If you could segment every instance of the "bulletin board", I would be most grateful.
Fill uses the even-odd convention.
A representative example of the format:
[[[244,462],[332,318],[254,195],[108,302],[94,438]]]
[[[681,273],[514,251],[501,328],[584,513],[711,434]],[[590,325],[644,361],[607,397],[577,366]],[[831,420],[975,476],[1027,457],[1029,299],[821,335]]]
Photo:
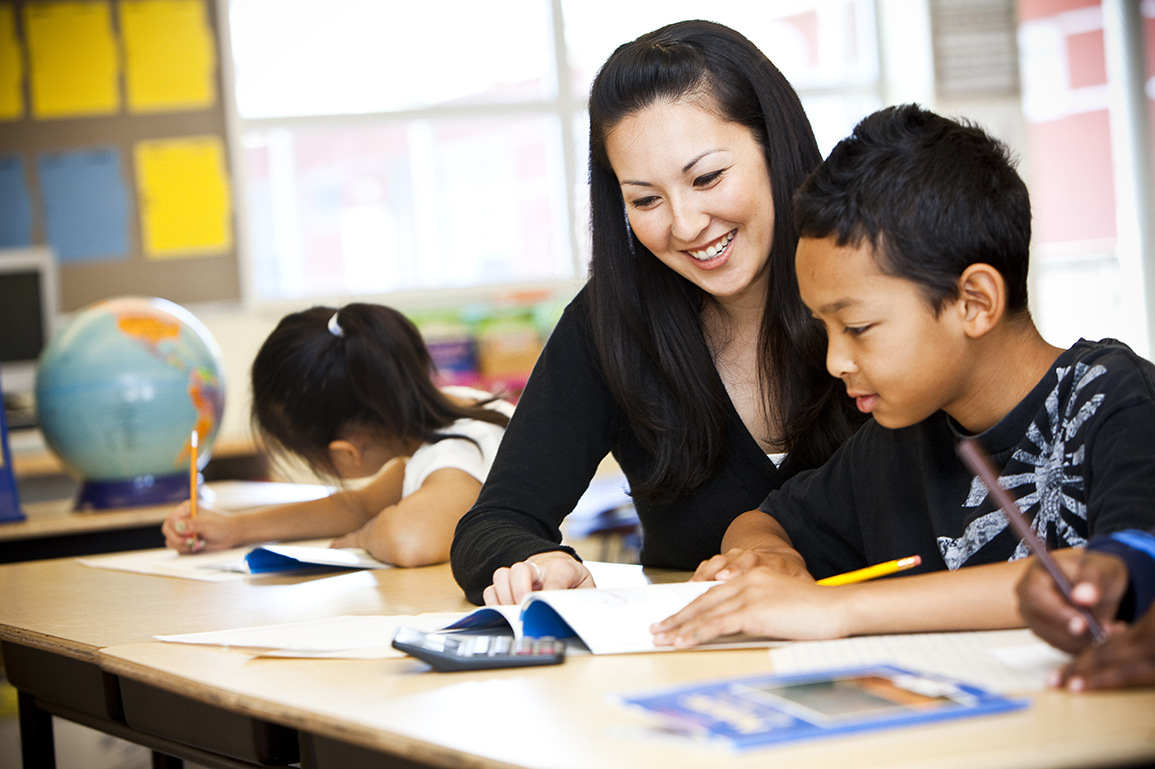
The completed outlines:
[[[61,311],[68,312],[107,297],[132,294],[162,297],[178,303],[233,301],[242,297],[236,245],[235,193],[228,155],[216,0],[0,0],[0,248],[49,244],[59,261]]]

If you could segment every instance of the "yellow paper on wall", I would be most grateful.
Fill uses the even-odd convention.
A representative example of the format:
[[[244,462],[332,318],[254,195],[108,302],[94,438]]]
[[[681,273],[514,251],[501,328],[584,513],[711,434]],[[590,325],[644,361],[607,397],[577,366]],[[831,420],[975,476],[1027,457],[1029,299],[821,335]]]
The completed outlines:
[[[21,118],[24,113],[23,95],[21,86],[24,74],[23,58],[19,41],[16,36],[15,7],[10,5],[0,5],[0,120],[13,120]]]
[[[80,2],[32,2],[25,6],[24,15],[29,58],[32,111],[36,118],[54,118],[114,114],[120,109],[118,54],[111,27],[110,10],[106,3]]]
[[[216,104],[217,92],[215,85],[216,57],[213,36],[206,21],[206,11],[203,0],[124,0],[119,4],[121,28],[125,54],[125,77],[129,111],[140,113],[208,108]]]
[[[231,249],[233,240],[231,200],[223,143],[219,136],[208,136],[141,142],[134,147],[142,225],[142,239],[145,255],[152,260],[218,253]]]

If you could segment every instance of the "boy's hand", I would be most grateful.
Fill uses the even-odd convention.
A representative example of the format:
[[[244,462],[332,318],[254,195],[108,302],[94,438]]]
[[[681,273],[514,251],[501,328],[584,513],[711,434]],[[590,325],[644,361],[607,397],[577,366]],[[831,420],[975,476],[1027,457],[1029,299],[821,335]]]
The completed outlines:
[[[1050,683],[1077,691],[1092,689],[1155,685],[1155,609],[1149,609],[1144,616],[1124,631],[1111,636],[1103,643],[1086,651],[1059,672]]]
[[[1093,640],[1082,615],[1065,598],[1047,571],[1035,558],[1017,586],[1020,613],[1034,632],[1052,645],[1065,651],[1076,653],[1090,646]],[[1078,549],[1055,550],[1053,556],[1072,584],[1072,600],[1087,609],[1108,630],[1119,627],[1114,618],[1129,582],[1128,572],[1122,560],[1110,554]]]
[[[740,633],[786,639],[813,639],[841,637],[848,634],[841,623],[846,614],[836,605],[845,589],[817,586],[812,579],[790,576],[766,567],[758,567],[724,584],[713,587],[676,614],[652,626],[656,644],[689,647],[723,636]]]
[[[801,556],[793,549],[777,550],[732,548],[724,553],[714,556],[700,564],[691,579],[693,581],[728,581],[759,567],[764,567],[789,576],[811,579],[810,575]]]
[[[165,537],[166,546],[183,554],[226,549],[237,546],[233,530],[234,516],[224,515],[211,509],[199,505],[196,518],[192,518],[190,512],[190,504],[186,501],[177,506],[162,524],[162,532]]]
[[[495,570],[492,584],[483,591],[483,598],[486,605],[517,604],[525,595],[534,590],[567,589],[595,587],[593,577],[583,564],[563,551],[551,551],[537,554],[526,560]]]

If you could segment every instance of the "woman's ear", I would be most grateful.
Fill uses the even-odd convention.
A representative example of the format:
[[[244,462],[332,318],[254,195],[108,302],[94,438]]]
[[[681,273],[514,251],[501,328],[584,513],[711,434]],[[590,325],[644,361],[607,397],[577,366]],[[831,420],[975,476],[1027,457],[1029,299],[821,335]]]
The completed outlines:
[[[981,337],[999,324],[1005,314],[1006,308],[1006,285],[1002,275],[996,268],[984,263],[976,263],[967,267],[959,278],[958,285],[959,296],[958,305],[961,311],[963,327],[966,334],[972,338]]]

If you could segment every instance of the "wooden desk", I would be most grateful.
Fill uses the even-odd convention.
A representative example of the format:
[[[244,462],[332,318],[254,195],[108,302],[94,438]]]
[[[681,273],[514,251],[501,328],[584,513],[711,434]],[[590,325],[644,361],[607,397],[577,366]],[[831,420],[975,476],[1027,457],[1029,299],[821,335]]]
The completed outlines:
[[[638,736],[642,721],[606,701],[613,694],[680,682],[765,671],[770,665],[765,649],[572,658],[553,668],[438,674],[415,660],[305,660],[258,658],[241,650],[159,643],[149,636],[351,614],[464,610],[468,608],[446,566],[309,577],[258,578],[243,582],[205,583],[97,570],[64,560],[0,566],[0,642],[11,679],[20,691],[26,740],[43,745],[43,712],[55,712],[162,751],[213,766],[253,766],[261,738],[281,746],[296,738],[303,768],[378,766],[390,755],[391,766],[572,768],[791,767],[1074,767],[1135,765],[1155,762],[1155,689],[1077,696],[1054,691],[1038,695],[1026,711],[771,749],[739,755]],[[683,578],[682,573],[647,573],[637,567],[610,565],[597,575],[602,584]],[[117,697],[121,713],[104,706]]]

